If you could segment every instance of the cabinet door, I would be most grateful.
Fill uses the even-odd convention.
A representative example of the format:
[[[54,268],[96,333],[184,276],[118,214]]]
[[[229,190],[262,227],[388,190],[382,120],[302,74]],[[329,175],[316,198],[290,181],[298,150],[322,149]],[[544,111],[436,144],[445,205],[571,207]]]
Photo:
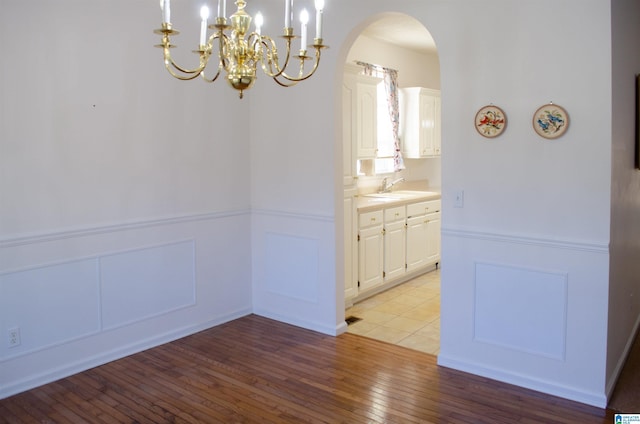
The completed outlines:
[[[406,241],[406,262],[407,266],[406,271],[410,272],[427,265],[428,234],[427,227],[427,220],[425,215],[419,215],[421,216],[412,217],[407,220]]]
[[[404,220],[394,222],[385,224],[384,239],[384,278],[386,281],[394,279],[401,276],[405,273],[406,230]]]
[[[356,127],[357,155],[359,159],[375,158],[377,147],[377,86],[378,80],[371,77],[358,76],[356,87]]]
[[[357,188],[353,190],[345,190],[344,205],[344,274],[345,300],[349,300],[357,295],[357,258],[358,254],[357,249],[357,216],[356,212],[355,199],[352,192],[357,193]]]
[[[401,124],[400,129],[403,153],[406,158],[420,158],[440,155],[441,143],[441,134],[440,91],[418,87],[409,87],[400,90],[400,114]]]
[[[435,96],[420,92],[420,138],[419,142],[420,150],[420,156],[430,156],[434,155],[435,149],[434,126],[435,126]]]
[[[435,263],[440,261],[441,228],[441,214],[439,213],[426,215],[427,235],[427,260],[429,264]]]
[[[379,225],[370,226],[359,231],[359,255],[358,259],[359,265],[359,282],[361,291],[370,289],[382,284],[383,280],[383,227],[381,222]]]

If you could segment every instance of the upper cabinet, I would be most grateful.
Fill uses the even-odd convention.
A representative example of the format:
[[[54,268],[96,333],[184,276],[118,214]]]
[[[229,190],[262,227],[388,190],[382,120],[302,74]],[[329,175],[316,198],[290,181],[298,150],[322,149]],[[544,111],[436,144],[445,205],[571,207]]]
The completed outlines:
[[[377,92],[380,79],[378,78],[362,75],[356,76],[356,134],[357,156],[360,159],[367,159],[376,158],[378,147],[378,127],[377,123],[378,109],[378,97]]]
[[[400,88],[399,102],[400,106],[400,135],[402,146],[402,153],[405,158],[422,158],[439,156],[441,151],[441,104],[440,91],[421,87]]]
[[[356,162],[360,159],[373,159],[377,157],[379,152],[378,121],[378,107],[381,78],[366,76],[361,74],[362,67],[348,64],[345,68],[342,91],[343,121],[343,177],[345,186],[353,184],[356,177]]]

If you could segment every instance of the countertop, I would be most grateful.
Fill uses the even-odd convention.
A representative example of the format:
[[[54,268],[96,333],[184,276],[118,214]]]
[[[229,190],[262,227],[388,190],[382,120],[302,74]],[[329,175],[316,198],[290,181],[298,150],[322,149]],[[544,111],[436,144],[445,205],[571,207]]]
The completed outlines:
[[[358,212],[366,212],[378,210],[391,207],[400,206],[412,203],[431,200],[437,200],[441,198],[441,191],[397,191],[399,192],[392,192],[388,195],[393,196],[397,193],[397,197],[372,197],[377,195],[376,194],[366,195],[359,195],[357,198],[357,208]]]

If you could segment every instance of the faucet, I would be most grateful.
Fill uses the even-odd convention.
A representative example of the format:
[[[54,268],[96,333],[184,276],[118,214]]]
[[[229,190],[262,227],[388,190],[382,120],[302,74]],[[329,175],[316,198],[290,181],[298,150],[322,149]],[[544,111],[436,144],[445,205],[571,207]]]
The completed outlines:
[[[388,179],[386,176],[382,181],[381,185],[378,192],[383,193],[390,192],[392,187],[396,184],[405,181],[405,178],[402,177],[390,183],[388,183]]]

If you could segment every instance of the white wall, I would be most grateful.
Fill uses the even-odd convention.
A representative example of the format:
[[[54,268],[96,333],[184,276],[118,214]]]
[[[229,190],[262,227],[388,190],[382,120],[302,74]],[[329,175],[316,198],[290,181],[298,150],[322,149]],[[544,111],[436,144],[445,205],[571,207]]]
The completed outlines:
[[[0,0],[0,36],[4,40],[3,59],[0,63],[0,301],[0,397],[177,338],[251,312],[250,205],[249,135],[243,117],[249,109],[229,87],[205,85],[202,81],[180,82],[171,78],[163,67],[162,50],[153,47],[160,39],[152,30],[160,26],[158,2],[100,0],[96,1],[22,2],[15,0]],[[175,42],[194,65],[193,41],[197,42],[197,2],[173,4],[174,22],[184,32]],[[7,342],[8,328],[20,327],[21,345],[9,349]]]
[[[250,101],[251,171],[253,282],[254,309],[255,313],[330,334],[337,334],[346,328],[343,311],[338,311],[335,299],[335,257],[333,172],[338,166],[334,160],[334,118],[330,104],[333,99],[331,90],[335,82],[333,52],[337,47],[335,39],[327,33],[329,37],[324,41],[331,46],[323,54],[320,68],[312,78],[292,88],[283,89],[263,75],[248,96]],[[260,5],[263,15],[273,17],[263,29],[263,34],[281,34],[282,3],[277,0]],[[331,22],[333,13],[326,9],[326,22]]]
[[[443,137],[448,143],[443,153],[443,223],[441,349],[438,363],[603,407],[606,403],[605,376],[607,329],[608,252],[611,157],[611,87],[609,2],[593,0],[559,2],[454,2],[433,26],[427,24],[438,44],[442,69],[443,115]],[[534,110],[550,100],[565,107],[571,118],[570,130],[561,138],[550,142],[537,136],[530,127]],[[490,102],[504,108],[509,121],[504,135],[492,140],[482,139],[470,124],[477,109]],[[453,195],[458,190],[464,190],[464,208],[453,208]],[[539,10],[554,10],[540,20]],[[447,22],[446,32],[439,31],[440,22]],[[488,13],[500,9],[500,15]],[[487,336],[487,328],[495,329]]]
[[[607,388],[610,393],[621,370],[625,359],[640,325],[640,231],[640,171],[634,169],[635,141],[635,116],[638,112],[635,105],[634,76],[640,74],[640,57],[637,52],[637,47],[640,42],[640,5],[636,0],[612,1],[613,76],[612,80],[613,100],[613,120],[612,131],[613,137],[611,207],[611,264],[609,294],[609,311],[607,365]]]
[[[192,272],[196,304],[187,297],[171,305],[161,295],[151,313],[105,332],[105,318],[93,310],[92,325],[77,329],[37,351],[2,350],[0,376],[9,376],[2,395],[179,336],[252,310],[334,335],[344,329],[342,263],[341,77],[348,50],[362,27],[388,10],[410,14],[425,24],[437,42],[442,72],[443,114],[443,244],[441,364],[601,406],[606,402],[609,251],[611,182],[611,26],[608,0],[533,1],[487,0],[369,1],[329,2],[325,13],[327,50],[317,75],[296,88],[282,90],[263,77],[242,103],[225,87],[173,81],[164,73],[151,29],[158,26],[157,2],[69,1],[25,6],[17,1],[3,0],[0,26],[6,50],[1,66],[1,235],[2,311],[8,311],[6,294],[25,278],[44,289],[44,298],[73,304],[54,316],[56,324],[84,318],[87,302],[99,305],[130,295],[138,302],[146,297],[134,287],[120,288],[105,298],[96,286],[135,269],[133,282],[149,292],[165,259],[184,275]],[[533,133],[530,120],[534,109],[551,100],[566,107],[572,119],[570,130],[560,139],[547,142]],[[490,102],[504,107],[510,121],[506,133],[493,141],[482,139],[470,125],[477,109]],[[184,31],[178,46],[189,51],[197,36],[196,2],[175,2],[173,23]],[[453,209],[453,192],[465,189],[465,208]],[[280,17],[280,1],[267,2],[263,13]],[[159,280],[162,288],[177,288],[169,275]],[[2,316],[2,334],[15,323]],[[32,308],[38,299],[16,299]],[[538,10],[554,10],[541,20]],[[48,271],[44,280],[36,278],[42,268]],[[79,299],[70,289],[84,289]],[[514,313],[514,305],[523,307],[523,313]],[[21,334],[26,348],[29,336]]]
[[[608,3],[600,0],[555,2],[493,0],[480,3],[466,0],[387,3],[381,1],[341,2],[340,7],[327,9],[326,18],[331,24],[326,41],[334,47],[325,55],[319,75],[294,91],[279,94],[280,108],[265,107],[276,89],[263,85],[252,94],[252,116],[261,115],[252,124],[253,180],[254,200],[260,208],[278,212],[278,223],[263,219],[254,229],[254,240],[285,232],[300,218],[310,220],[315,213],[334,215],[337,237],[335,283],[313,278],[317,301],[333,290],[336,304],[342,306],[341,207],[342,173],[335,164],[341,164],[340,87],[342,66],[359,31],[385,11],[408,13],[420,20],[435,37],[440,58],[443,111],[443,203],[442,337],[441,364],[600,406],[606,404],[605,381],[606,373],[608,258],[611,167],[611,124],[607,110],[611,109],[610,27]],[[291,322],[308,323],[311,328],[340,328],[342,312],[335,309],[335,324],[307,297],[296,299],[293,280],[262,277],[255,272],[253,293],[269,291],[270,296],[256,296],[255,306]],[[568,109],[573,123],[563,138],[551,142],[536,135],[531,127],[532,112],[552,100]],[[504,108],[510,120],[507,132],[491,142],[476,134],[471,122],[478,108],[491,102]],[[318,230],[319,259],[294,257],[324,267],[324,239]],[[465,208],[453,208],[453,192],[465,189]],[[254,243],[254,263],[265,263],[269,255]],[[312,162],[297,162],[289,159],[302,153],[317,155]],[[304,175],[307,190],[295,191],[303,184],[296,180]],[[541,21],[538,10],[554,10]],[[325,188],[334,180],[333,199]],[[334,148],[334,161],[325,155]],[[333,87],[333,97],[325,96],[329,87]],[[335,213],[325,209],[335,204]],[[297,215],[286,217],[293,208]]]

